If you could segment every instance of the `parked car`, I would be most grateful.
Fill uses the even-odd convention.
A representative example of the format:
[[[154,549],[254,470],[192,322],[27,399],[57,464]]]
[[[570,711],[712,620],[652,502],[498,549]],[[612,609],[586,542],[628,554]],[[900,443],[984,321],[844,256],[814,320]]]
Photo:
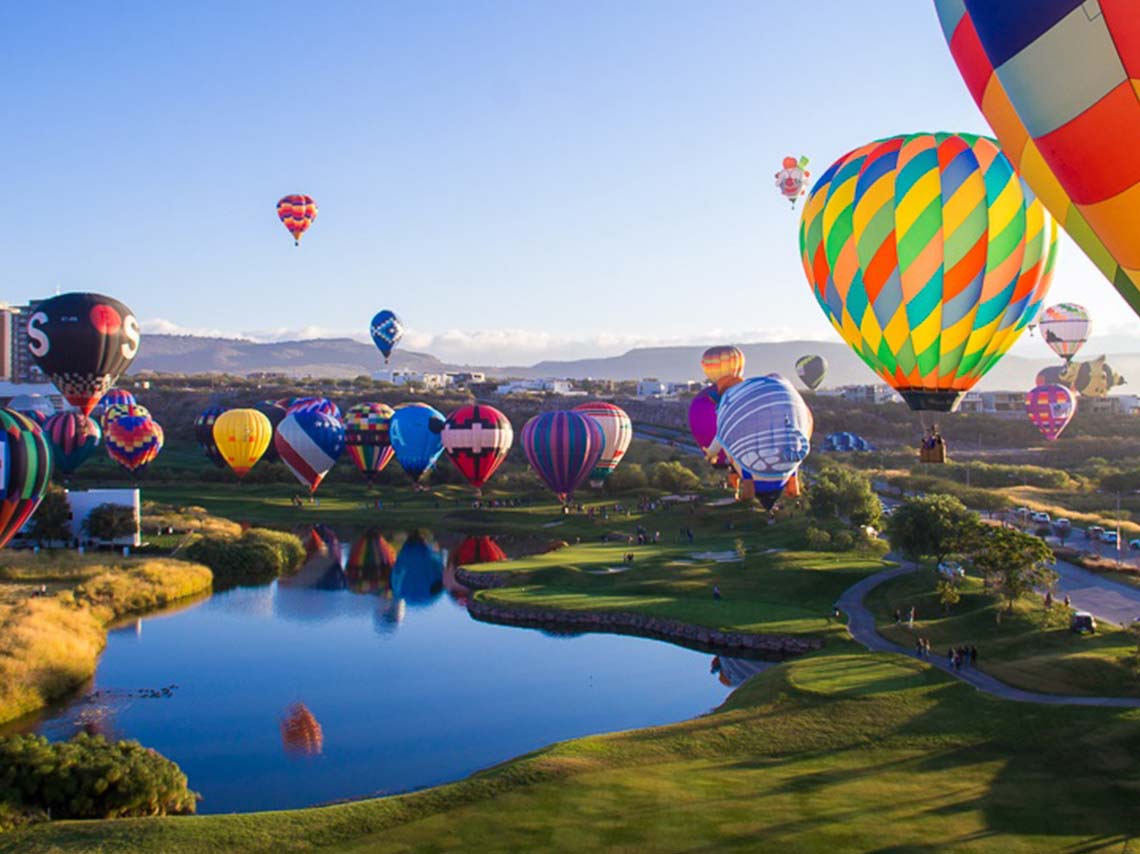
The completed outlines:
[[[1140,539],[1133,539],[1129,541],[1129,550],[1140,550]]]
[[[958,562],[950,560],[943,560],[938,565],[938,572],[942,575],[952,580],[961,579],[965,577],[965,571]]]
[[[1117,544],[1118,535],[1116,531],[1102,531],[1099,538],[1101,542],[1114,545]]]
[[[1091,613],[1083,611],[1077,611],[1072,615],[1070,626],[1071,630],[1075,633],[1082,634],[1086,632],[1091,633],[1095,633],[1097,629],[1095,617]]]
[[[1033,522],[1042,523],[1048,523],[1052,520],[1049,514],[1045,512],[1033,512],[1030,517]]]
[[[1091,526],[1086,529],[1085,534],[1088,539],[1098,539],[1106,530],[1100,526]]]
[[[1071,521],[1065,518],[1056,518],[1052,523],[1055,529],[1062,530],[1060,529],[1071,530]]]

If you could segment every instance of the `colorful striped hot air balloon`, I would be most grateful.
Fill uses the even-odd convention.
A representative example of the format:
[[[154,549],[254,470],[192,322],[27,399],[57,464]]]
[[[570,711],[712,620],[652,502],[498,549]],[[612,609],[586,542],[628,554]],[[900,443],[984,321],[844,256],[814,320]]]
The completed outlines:
[[[809,195],[801,217],[800,244],[805,273],[817,302],[840,335],[883,380],[898,390],[912,409],[953,410],[963,394],[1003,356],[1036,314],[1050,282],[1056,243],[1056,227],[1042,206],[1025,187],[995,143],[984,137],[940,133],[899,136],[864,145],[841,158],[824,173]]]
[[[220,456],[239,478],[244,477],[262,457],[273,438],[273,428],[268,418],[256,409],[245,408],[228,410],[217,416],[212,427],[214,444]]]
[[[108,421],[105,428],[105,443],[109,457],[135,476],[140,475],[151,462],[157,457],[164,444],[164,434],[160,425],[147,414],[139,413],[140,407],[132,407],[132,411]]]
[[[291,194],[283,197],[277,203],[277,213],[281,221],[292,236],[298,246],[301,238],[311,225],[317,216],[318,212],[317,204],[311,196],[300,194]]]
[[[314,492],[342,453],[345,445],[345,431],[340,421],[324,413],[312,411],[302,411],[288,414],[279,425],[275,433],[274,444],[281,459],[301,483]]]
[[[479,490],[500,466],[505,459],[513,442],[513,428],[507,416],[494,407],[483,404],[461,406],[447,417],[441,436],[442,444],[448,456],[470,485]]]
[[[525,424],[522,433],[522,445],[531,467],[564,504],[596,466],[603,450],[605,441],[601,426],[593,418],[576,411],[545,412],[533,417]]]
[[[390,423],[390,440],[397,460],[414,482],[418,481],[424,473],[432,469],[443,451],[442,434],[446,420],[442,414],[426,403],[396,407]]]
[[[594,418],[601,426],[604,438],[603,451],[589,477],[590,485],[595,488],[600,488],[622,460],[633,438],[632,421],[625,411],[612,403],[596,401],[582,404],[574,407],[574,411],[580,412]]]
[[[720,395],[714,386],[707,386],[698,393],[690,403],[688,417],[691,433],[698,446],[715,468],[727,468],[729,464],[727,456],[719,446],[714,454],[710,455],[710,448],[716,439],[717,417],[717,409],[720,399]]]
[[[814,391],[820,386],[828,368],[828,363],[824,357],[817,355],[805,355],[796,360],[795,367],[798,376],[806,387]]]
[[[1140,132],[1140,107],[1135,90],[1140,84],[1140,30],[1135,3],[1128,0],[1033,0],[935,0],[944,35],[970,92],[1020,175],[1136,313],[1140,314],[1140,151],[1135,144]]]
[[[194,431],[195,439],[209,460],[217,467],[224,467],[226,463],[223,455],[219,450],[214,437],[214,425],[218,417],[226,411],[222,406],[211,406],[201,412],[196,418],[194,424]]]
[[[0,409],[0,458],[4,461],[0,471],[0,550],[4,547],[32,516],[46,492],[51,475],[52,457],[46,438],[38,425],[22,414],[6,409]]]
[[[371,481],[384,469],[394,455],[389,433],[393,409],[385,404],[377,402],[355,404],[345,414],[346,451],[360,472]]]
[[[1070,362],[1089,337],[1091,324],[1087,311],[1081,306],[1070,303],[1061,303],[1047,308],[1041,314],[1038,324],[1043,340],[1057,355]]]
[[[94,452],[101,442],[102,432],[95,420],[83,415],[78,409],[54,414],[45,423],[42,429],[50,444],[55,467],[65,474],[70,474],[77,470]]]
[[[1055,441],[1068,424],[1076,411],[1076,397],[1069,389],[1059,385],[1044,385],[1035,387],[1026,394],[1025,406],[1028,417],[1048,441]]]
[[[741,478],[753,482],[756,497],[769,509],[775,504],[787,484],[809,452],[813,425],[812,416],[802,397],[786,379],[776,374],[744,381],[725,392],[718,408],[717,442],[722,446]]]
[[[718,391],[722,391],[729,386],[743,377],[745,366],[745,358],[743,352],[737,347],[729,345],[722,345],[709,348],[703,353],[701,361],[703,371],[710,381],[717,386]]]

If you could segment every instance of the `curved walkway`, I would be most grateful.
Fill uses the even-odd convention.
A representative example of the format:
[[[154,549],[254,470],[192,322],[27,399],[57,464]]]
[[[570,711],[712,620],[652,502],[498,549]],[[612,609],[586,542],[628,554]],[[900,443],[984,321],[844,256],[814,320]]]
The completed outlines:
[[[882,637],[877,631],[874,616],[864,604],[864,598],[872,589],[893,578],[916,571],[917,566],[903,565],[868,576],[846,590],[836,604],[848,618],[848,630],[853,639],[866,646],[869,650],[913,655],[913,651],[904,648]],[[1096,697],[1043,694],[1015,688],[973,668],[955,670],[948,666],[944,657],[935,655],[926,660],[932,665],[982,691],[1004,699],[1045,704],[1053,704],[1140,708],[1140,698]]]

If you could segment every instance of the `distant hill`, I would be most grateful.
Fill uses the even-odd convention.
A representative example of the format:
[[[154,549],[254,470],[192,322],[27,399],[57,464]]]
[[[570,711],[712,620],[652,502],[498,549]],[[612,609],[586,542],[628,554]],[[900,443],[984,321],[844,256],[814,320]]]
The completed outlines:
[[[172,373],[234,373],[275,372],[289,375],[339,378],[370,374],[383,366],[379,353],[372,345],[346,338],[264,343],[235,339],[153,334],[145,336],[133,370]],[[635,380],[649,378],[676,382],[702,378],[699,359],[704,348],[699,346],[641,347],[613,357],[559,361],[545,361],[529,366],[471,366],[446,363],[429,354],[396,350],[388,367],[418,371],[481,370],[493,377]],[[824,356],[830,364],[824,387],[872,382],[874,376],[844,343],[801,340],[740,345],[746,357],[749,376],[774,372],[793,378],[795,359],[809,352]],[[1040,369],[1058,361],[1054,359],[1007,356],[982,380],[979,389],[1029,389]],[[1112,367],[1140,386],[1140,353],[1116,353],[1109,356]],[[1098,351],[1082,354],[1089,358],[1101,355]]]

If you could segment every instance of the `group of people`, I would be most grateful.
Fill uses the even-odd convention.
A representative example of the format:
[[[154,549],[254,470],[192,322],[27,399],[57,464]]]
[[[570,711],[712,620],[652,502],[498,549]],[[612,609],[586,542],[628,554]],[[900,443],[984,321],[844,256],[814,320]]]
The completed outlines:
[[[920,449],[920,461],[930,463],[945,463],[947,459],[946,444],[938,429],[936,424],[927,429],[923,438]]]

